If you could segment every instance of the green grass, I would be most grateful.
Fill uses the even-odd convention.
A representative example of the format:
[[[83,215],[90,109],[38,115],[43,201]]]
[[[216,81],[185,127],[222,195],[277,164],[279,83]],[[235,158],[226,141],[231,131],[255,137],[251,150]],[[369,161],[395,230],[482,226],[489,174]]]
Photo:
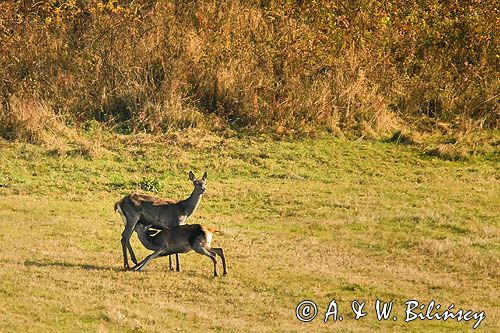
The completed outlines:
[[[265,137],[224,138],[195,132],[173,138],[157,138],[126,136],[101,139],[99,151],[93,157],[70,153],[59,156],[46,149],[28,144],[0,142],[0,331],[91,331],[112,332],[135,331],[331,331],[337,329],[344,331],[470,331],[474,322],[416,321],[404,324],[404,302],[412,298],[426,303],[433,299],[446,307],[452,302],[459,308],[487,312],[478,332],[499,332],[500,248],[500,200],[499,164],[495,154],[489,157],[473,156],[468,162],[444,161],[427,156],[412,148],[389,143],[348,141],[330,138],[276,141]],[[182,273],[168,272],[166,258],[155,260],[142,273],[122,271],[120,236],[123,226],[118,215],[113,212],[113,203],[125,194],[138,189],[165,197],[184,198],[193,190],[186,176],[191,168],[199,177],[204,170],[208,171],[208,191],[191,222],[217,226],[223,231],[214,238],[214,244],[225,248],[230,276],[216,279],[211,277],[211,264],[208,259],[193,253],[181,256]],[[320,310],[317,319],[307,324],[298,322],[294,315],[296,305],[303,299],[314,299]],[[386,301],[394,300],[397,320],[377,321],[373,309],[376,298]],[[323,324],[322,318],[331,299],[336,300],[345,319],[341,322]],[[350,302],[355,299],[367,301],[368,316],[356,322],[350,312]],[[141,259],[148,253],[133,236],[133,245]]]

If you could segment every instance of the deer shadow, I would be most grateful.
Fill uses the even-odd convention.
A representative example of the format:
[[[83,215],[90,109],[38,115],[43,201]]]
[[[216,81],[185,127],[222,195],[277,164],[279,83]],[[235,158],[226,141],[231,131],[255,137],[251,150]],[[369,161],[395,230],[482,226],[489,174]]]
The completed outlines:
[[[124,270],[116,267],[105,266],[101,266],[90,264],[78,264],[74,263],[64,262],[52,261],[54,262],[45,261],[25,260],[24,265],[30,267],[55,267],[70,268],[74,268],[86,270],[111,271],[122,271]]]

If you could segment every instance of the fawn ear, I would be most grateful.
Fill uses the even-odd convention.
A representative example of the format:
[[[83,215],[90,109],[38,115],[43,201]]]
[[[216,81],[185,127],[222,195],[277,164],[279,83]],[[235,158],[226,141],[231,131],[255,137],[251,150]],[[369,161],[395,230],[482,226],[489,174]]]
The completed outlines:
[[[195,180],[195,176],[193,172],[191,171],[189,171],[189,180],[194,181]]]
[[[202,179],[204,182],[207,178],[207,172],[205,171],[202,177]]]

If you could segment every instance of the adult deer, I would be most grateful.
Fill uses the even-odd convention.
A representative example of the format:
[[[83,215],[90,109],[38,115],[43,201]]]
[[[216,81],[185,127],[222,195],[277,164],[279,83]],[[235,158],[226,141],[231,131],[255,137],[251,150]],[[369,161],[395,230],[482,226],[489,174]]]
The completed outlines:
[[[144,228],[136,228],[137,224],[144,225],[158,229],[164,229],[185,224],[188,219],[196,210],[206,189],[206,183],[207,173],[205,172],[200,180],[197,179],[191,170],[188,177],[193,183],[194,187],[193,191],[189,197],[178,202],[168,199],[157,198],[145,195],[137,194],[131,194],[126,196],[119,201],[115,203],[115,211],[121,215],[125,226],[121,239],[124,263],[124,269],[129,269],[127,250],[130,254],[131,260],[137,265],[137,260],[131,246],[130,241],[131,236],[134,230],[139,234],[144,232]],[[180,270],[178,253],[176,253],[176,271]],[[170,270],[172,268],[170,259]]]
[[[200,254],[208,257],[212,260],[214,267],[214,276],[218,277],[216,256],[221,257],[223,268],[223,274],[227,276],[227,268],[224,253],[222,248],[212,248],[211,244],[213,233],[219,231],[215,228],[208,227],[198,224],[193,224],[183,225],[162,230],[155,234],[150,232],[148,225],[138,224],[136,227],[141,243],[147,248],[155,252],[146,257],[145,259],[131,269],[142,271],[147,264],[156,257],[188,252],[192,250]]]

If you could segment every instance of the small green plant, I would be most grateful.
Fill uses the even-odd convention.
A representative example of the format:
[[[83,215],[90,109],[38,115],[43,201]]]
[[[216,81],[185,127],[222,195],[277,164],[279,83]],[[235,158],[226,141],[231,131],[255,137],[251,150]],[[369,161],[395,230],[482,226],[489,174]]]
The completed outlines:
[[[133,182],[131,183],[133,187],[138,188],[141,190],[149,192],[157,193],[160,191],[161,187],[161,182],[158,178],[154,177],[149,177],[151,178],[144,178],[138,181]]]

